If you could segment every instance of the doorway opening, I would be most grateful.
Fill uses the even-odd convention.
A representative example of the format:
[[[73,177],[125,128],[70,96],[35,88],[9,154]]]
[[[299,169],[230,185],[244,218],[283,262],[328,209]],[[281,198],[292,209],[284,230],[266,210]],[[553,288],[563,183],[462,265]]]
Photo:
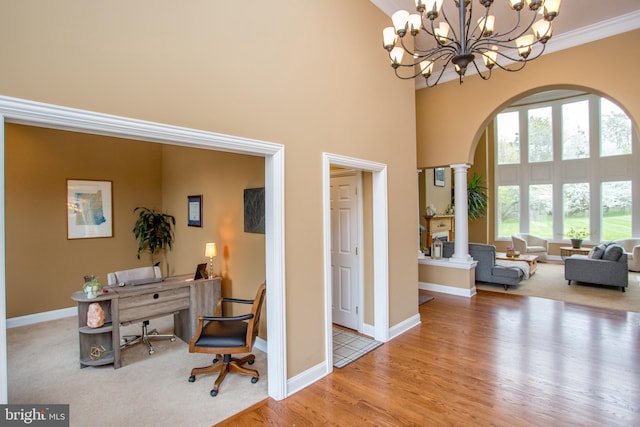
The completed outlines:
[[[286,352],[286,330],[285,326],[286,310],[284,294],[285,289],[284,214],[284,146],[278,144],[150,122],[7,97],[0,97],[0,156],[4,159],[4,123],[6,122],[117,137],[159,143],[261,156],[265,158],[265,237],[267,296],[267,305],[268,392],[269,396],[277,400],[287,398],[286,358],[282,357]],[[4,160],[0,166],[0,271],[5,271],[6,258],[5,213],[5,177]],[[7,403],[7,360],[6,345],[2,345],[4,350],[0,351],[0,402]],[[6,301],[4,297],[0,299],[0,342],[6,344]],[[6,278],[3,273],[0,277],[0,292],[6,295]]]
[[[389,339],[388,240],[387,179],[387,166],[383,164],[324,152],[323,157],[324,242],[325,254],[324,260],[325,304],[325,337],[326,343],[325,366],[326,374],[333,371],[333,316],[332,303],[334,299],[331,249],[332,249],[331,192],[331,168],[335,167],[364,172],[369,172],[371,176],[371,267],[371,275],[373,303],[369,309],[373,309],[372,324],[368,325],[360,320],[359,328],[366,334],[373,336],[376,341],[385,342]],[[358,297],[359,301],[363,301],[362,297]]]

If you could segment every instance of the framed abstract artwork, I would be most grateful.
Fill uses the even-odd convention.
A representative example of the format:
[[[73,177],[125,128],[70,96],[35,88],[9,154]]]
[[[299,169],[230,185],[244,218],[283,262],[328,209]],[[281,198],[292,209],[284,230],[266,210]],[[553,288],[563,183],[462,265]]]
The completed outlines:
[[[81,180],[67,179],[67,239],[105,238],[113,236],[112,182],[113,181]]]
[[[260,188],[244,189],[244,232],[251,233],[265,234],[265,187]]]

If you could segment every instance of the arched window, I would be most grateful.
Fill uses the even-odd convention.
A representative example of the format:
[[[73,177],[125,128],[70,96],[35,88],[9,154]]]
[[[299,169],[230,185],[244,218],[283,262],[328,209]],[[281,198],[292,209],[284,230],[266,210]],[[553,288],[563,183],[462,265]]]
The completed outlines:
[[[555,241],[567,239],[569,230],[582,230],[586,235],[583,240],[594,243],[604,240],[613,240],[640,235],[640,206],[634,206],[632,200],[640,194],[640,174],[636,166],[640,163],[640,151],[637,131],[629,118],[619,106],[605,98],[588,93],[562,90],[541,93],[523,99],[497,115],[495,121],[495,184],[496,239],[508,239],[515,232],[527,232]]]

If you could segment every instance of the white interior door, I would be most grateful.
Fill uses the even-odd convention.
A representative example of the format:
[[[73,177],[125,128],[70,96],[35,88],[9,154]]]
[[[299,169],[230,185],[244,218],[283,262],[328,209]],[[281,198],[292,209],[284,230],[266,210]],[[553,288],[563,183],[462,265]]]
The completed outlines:
[[[356,330],[359,330],[359,316],[360,286],[361,276],[358,259],[360,250],[359,246],[359,208],[360,180],[359,173],[353,172],[348,175],[332,176],[330,193],[331,201],[331,228],[332,232],[331,255],[332,281],[332,315],[333,323]]]

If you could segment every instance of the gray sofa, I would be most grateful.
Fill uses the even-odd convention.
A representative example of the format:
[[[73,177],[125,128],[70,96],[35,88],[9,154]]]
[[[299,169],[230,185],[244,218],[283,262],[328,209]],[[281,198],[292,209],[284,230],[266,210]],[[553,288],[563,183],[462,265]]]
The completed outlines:
[[[565,278],[570,286],[571,281],[602,285],[615,287],[619,287],[622,292],[625,292],[628,282],[628,259],[622,247],[614,242],[603,243],[595,247],[590,255],[573,255],[565,259]]]
[[[518,285],[524,276],[523,270],[513,267],[500,266],[496,264],[496,248],[494,245],[475,243],[469,243],[469,255],[478,262],[475,272],[475,281],[500,284],[507,290],[509,285]],[[450,258],[454,252],[454,242],[443,242],[443,257]]]

